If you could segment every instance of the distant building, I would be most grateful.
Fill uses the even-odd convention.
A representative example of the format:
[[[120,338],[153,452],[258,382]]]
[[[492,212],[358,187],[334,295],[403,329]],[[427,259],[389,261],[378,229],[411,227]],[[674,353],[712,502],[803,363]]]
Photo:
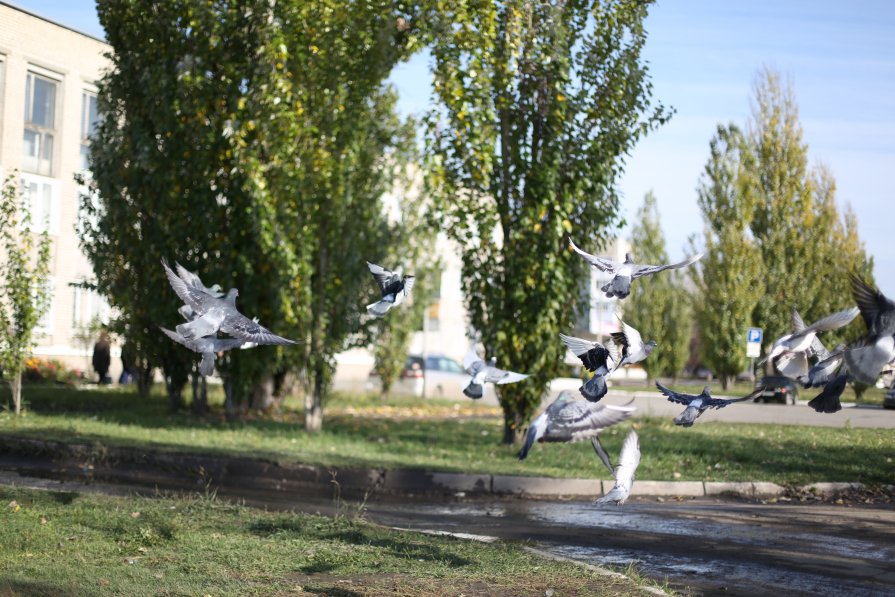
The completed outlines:
[[[39,324],[36,355],[59,359],[76,368],[89,370],[89,358],[96,338],[77,339],[78,331],[94,320],[109,321],[108,303],[97,294],[70,285],[94,279],[92,269],[81,249],[75,229],[79,203],[79,188],[74,179],[75,174],[86,170],[90,134],[97,121],[97,82],[110,62],[103,56],[112,48],[101,40],[4,3],[0,2],[0,175],[5,179],[10,172],[17,171],[37,230],[47,230],[52,240],[50,268],[50,308]],[[120,368],[119,360],[114,358],[113,369]]]

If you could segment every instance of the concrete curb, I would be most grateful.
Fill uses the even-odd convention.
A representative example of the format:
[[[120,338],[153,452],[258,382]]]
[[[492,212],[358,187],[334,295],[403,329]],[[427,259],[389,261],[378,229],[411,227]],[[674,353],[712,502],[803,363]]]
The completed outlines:
[[[130,448],[68,443],[4,436],[0,435],[0,469],[28,475],[84,481],[109,481],[176,489],[243,488],[288,494],[329,494],[337,488],[343,495],[373,492],[398,495],[439,495],[446,496],[485,495],[542,498],[595,498],[608,492],[615,483],[611,480],[455,473],[414,469],[342,468],[294,463],[280,463],[256,459],[170,452],[148,452]],[[752,498],[782,496],[789,490],[819,494],[828,494],[863,488],[862,483],[812,483],[801,487],[789,488],[767,482],[662,481],[637,480],[633,485],[632,496],[679,497],[712,497],[727,496]]]

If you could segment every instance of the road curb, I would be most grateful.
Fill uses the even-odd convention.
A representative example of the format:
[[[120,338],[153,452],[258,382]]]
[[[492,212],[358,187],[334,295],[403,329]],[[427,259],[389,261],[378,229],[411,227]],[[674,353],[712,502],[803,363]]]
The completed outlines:
[[[597,498],[613,487],[613,480],[459,473],[422,470],[337,467],[278,462],[242,457],[141,450],[132,448],[38,440],[0,435],[0,469],[34,476],[83,481],[109,481],[176,489],[248,488],[288,494],[328,494],[336,490],[345,496],[372,492],[399,495],[439,495],[444,496],[487,495],[538,498]],[[789,491],[817,494],[829,494],[864,488],[862,483],[820,482],[788,488],[769,482],[661,481],[639,480],[633,484],[632,495],[644,497],[677,497],[684,498],[728,496],[750,498],[782,496]]]

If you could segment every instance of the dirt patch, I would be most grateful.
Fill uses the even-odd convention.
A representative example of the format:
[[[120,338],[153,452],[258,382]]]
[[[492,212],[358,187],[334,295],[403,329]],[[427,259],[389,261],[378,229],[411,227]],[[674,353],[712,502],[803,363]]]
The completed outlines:
[[[511,585],[490,579],[472,580],[449,578],[424,578],[411,575],[394,573],[339,575],[318,574],[308,575],[302,574],[288,575],[287,583],[295,583],[295,590],[286,594],[306,593],[342,597],[362,596],[367,597],[394,596],[418,596],[447,595],[473,597],[515,597],[522,595],[588,596],[593,595],[632,595],[632,590],[636,591],[631,583],[604,578],[584,579],[569,579],[561,584],[548,585],[538,579],[521,576],[513,577]]]

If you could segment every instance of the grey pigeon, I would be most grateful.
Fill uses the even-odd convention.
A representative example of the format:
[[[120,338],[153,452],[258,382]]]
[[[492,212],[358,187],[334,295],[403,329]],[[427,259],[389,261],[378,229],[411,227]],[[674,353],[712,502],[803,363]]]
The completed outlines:
[[[567,336],[560,332],[559,336],[568,349],[581,360],[586,370],[594,373],[593,377],[580,387],[580,392],[588,401],[597,402],[608,392],[608,386],[605,378],[614,367],[619,358],[617,348],[611,340],[604,346],[598,342],[593,342],[579,338]]]
[[[604,496],[594,501],[599,504],[614,503],[618,505],[624,504],[630,495],[635,477],[636,470],[639,465],[641,456],[638,437],[636,431],[632,429],[627,435],[621,449],[618,466],[613,469],[604,450],[601,455],[602,446],[598,449],[599,442],[592,442],[598,456],[610,469],[616,481],[612,489]]]
[[[574,398],[571,392],[564,391],[530,424],[524,444],[518,455],[519,460],[524,460],[535,442],[574,442],[595,436],[601,431],[630,417],[636,408],[628,405],[622,406],[599,404]]]
[[[379,265],[367,262],[368,267],[381,291],[382,299],[367,306],[367,311],[374,317],[382,317],[393,307],[400,305],[410,295],[415,279],[412,275],[401,275],[386,269]]]
[[[670,402],[686,405],[685,411],[673,419],[674,424],[685,427],[691,427],[698,417],[709,408],[721,408],[733,403],[752,399],[759,395],[762,390],[758,389],[749,395],[741,398],[729,399],[715,398],[711,396],[709,387],[705,386],[701,394],[693,395],[678,393],[656,382],[656,387],[667,397]]]
[[[832,380],[838,373],[842,367],[844,362],[844,358],[845,344],[839,344],[830,352],[824,350],[818,354],[819,359],[808,371],[807,375],[796,378],[803,386],[807,388],[823,386]]]
[[[504,384],[517,382],[526,379],[528,375],[503,370],[496,367],[496,359],[492,358],[487,365],[479,356],[472,347],[464,359],[463,365],[465,370],[472,378],[467,386],[463,389],[463,393],[470,398],[479,399],[484,395],[484,383]]]
[[[600,289],[610,298],[616,296],[621,299],[626,298],[630,293],[631,284],[633,280],[640,277],[657,273],[669,269],[676,269],[688,266],[702,258],[701,252],[675,264],[659,265],[646,265],[636,264],[631,253],[626,253],[625,261],[621,263],[613,260],[594,256],[581,250],[569,239],[569,243],[572,249],[580,255],[589,263],[600,271],[610,274],[613,278]]]
[[[169,338],[193,351],[201,354],[202,358],[199,368],[201,375],[206,376],[213,374],[216,353],[217,353],[240,347],[244,342],[242,339],[236,339],[209,337],[204,337],[192,339],[188,339],[177,333],[165,328],[160,328]]]
[[[768,360],[774,361],[777,367],[785,376],[795,379],[808,374],[808,363],[807,358],[823,348],[817,339],[817,333],[840,328],[848,324],[858,315],[859,311],[856,306],[833,314],[823,318],[806,327],[797,311],[793,309],[793,333],[782,336],[774,342],[771,352],[763,359],[759,361],[759,365]]]
[[[206,287],[202,282],[198,275],[188,270],[178,263],[175,263],[176,269],[178,276],[188,284],[216,298],[221,298],[225,296],[219,284],[215,284],[210,287]]]
[[[235,303],[239,291],[232,287],[223,298],[214,297],[186,282],[169,268],[163,260],[162,264],[171,285],[178,296],[197,316],[192,322],[176,326],[176,331],[188,340],[209,336],[219,331],[256,344],[270,344],[279,345],[294,344],[294,341],[276,335],[255,321],[238,312]]]
[[[621,347],[621,356],[616,365],[615,370],[624,365],[634,364],[646,359],[657,346],[656,342],[652,340],[644,343],[640,334],[637,330],[620,319],[620,322],[622,327],[621,331],[609,334],[616,345]]]
[[[874,385],[884,366],[895,358],[895,303],[861,278],[854,274],[850,274],[853,295],[869,332],[860,342],[849,347],[844,354],[845,363],[850,373],[859,381],[868,385]]]

